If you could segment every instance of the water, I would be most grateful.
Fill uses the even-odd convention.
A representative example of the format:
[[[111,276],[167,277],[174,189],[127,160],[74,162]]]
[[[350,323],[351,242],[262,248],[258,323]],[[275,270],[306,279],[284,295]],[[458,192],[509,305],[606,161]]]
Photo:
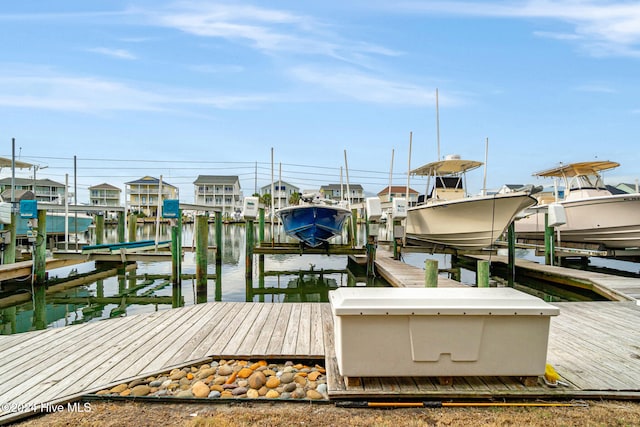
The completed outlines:
[[[260,302],[271,303],[296,302],[328,302],[328,290],[344,286],[388,286],[382,279],[365,278],[367,272],[347,270],[348,256],[307,255],[291,254],[265,255],[262,263],[259,256],[254,256],[253,277],[249,280],[245,279],[245,224],[229,224],[223,226],[220,280],[212,279],[207,280],[206,301]],[[90,283],[47,295],[46,320],[47,327],[58,327],[121,316],[152,312],[171,308],[172,286],[170,282],[171,262],[138,262],[135,268],[131,267]],[[24,332],[33,329],[33,304],[30,300],[30,283],[26,282],[13,291],[26,297],[28,302],[0,309],[0,333],[5,334]],[[164,297],[163,303],[145,304],[129,304],[121,307],[119,303],[100,304],[88,305],[77,298],[124,296],[149,296]],[[50,281],[95,273],[96,267],[94,261],[48,271]],[[194,278],[182,280],[181,293],[185,305],[191,305],[199,301]],[[183,275],[196,275],[196,261],[194,252],[185,252],[182,267]],[[153,240],[155,236],[155,224],[139,225],[136,240]],[[184,246],[195,246],[193,224],[184,224],[182,241]],[[208,255],[208,275],[216,274],[214,250],[209,250]],[[117,242],[117,230],[110,226],[106,231],[106,243]],[[170,236],[170,226],[160,224],[159,240],[168,240]],[[209,224],[209,246],[215,245],[215,224]],[[277,228],[274,232],[275,241],[292,242]],[[267,225],[265,240],[270,241],[270,229]],[[65,303],[63,298],[75,298],[74,303]],[[345,235],[337,243],[347,242]]]
[[[260,256],[254,256],[253,277],[249,280],[245,279],[245,226],[241,224],[223,225],[222,267],[218,279],[207,280],[206,301],[262,302],[269,303],[298,302],[326,302],[329,290],[344,286],[388,286],[385,282],[378,279],[367,279],[363,271],[348,271],[346,256],[282,254],[264,256],[264,263],[260,263]],[[152,312],[171,308],[172,286],[170,282],[171,262],[137,262],[137,267],[114,273],[101,279],[47,296],[46,327],[58,327],[121,316]],[[33,329],[33,305],[30,299],[30,284],[25,283],[14,292],[25,296],[27,302],[0,309],[0,334],[25,332]],[[124,294],[142,296],[152,295],[165,298],[162,303],[120,305],[120,297],[116,303],[90,305],[81,301],[66,303],[63,298],[109,297]],[[440,269],[452,268],[449,255],[405,252],[401,259],[408,264],[423,268],[426,259],[436,259]],[[93,262],[49,271],[50,281],[93,273],[96,267]],[[591,258],[592,266],[614,268],[637,274],[638,266],[634,263],[596,258]],[[185,305],[193,305],[198,298],[194,279],[183,279],[181,293]],[[137,240],[151,240],[155,238],[155,224],[145,224],[138,228]],[[195,253],[186,251],[182,266],[182,273],[195,275]],[[549,301],[566,300],[546,285],[543,292],[527,290]],[[186,224],[183,229],[183,246],[194,246],[193,224]],[[477,282],[475,272],[461,269],[461,282],[472,286]],[[518,251],[517,257],[543,262],[545,258],[535,256],[533,251]],[[208,251],[208,274],[216,274],[214,252]],[[161,223],[159,234],[160,240],[169,240],[171,228]],[[114,226],[106,229],[106,242],[116,242],[117,233]],[[274,241],[289,241],[280,230],[275,228]],[[209,245],[215,245],[215,226],[211,224],[209,232]],[[379,234],[379,240],[389,240],[388,230],[382,225]],[[364,244],[364,226],[359,229],[359,246]],[[267,225],[265,240],[270,241],[270,229]],[[338,239],[338,243],[346,242],[346,235]]]

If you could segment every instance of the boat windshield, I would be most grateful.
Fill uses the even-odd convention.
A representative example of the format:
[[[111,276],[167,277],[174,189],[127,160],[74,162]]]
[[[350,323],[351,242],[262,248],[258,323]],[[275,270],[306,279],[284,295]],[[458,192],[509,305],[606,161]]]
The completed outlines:
[[[606,188],[602,180],[600,175],[596,174],[588,174],[586,175],[579,175],[571,178],[569,185],[569,190],[590,189],[604,189]]]

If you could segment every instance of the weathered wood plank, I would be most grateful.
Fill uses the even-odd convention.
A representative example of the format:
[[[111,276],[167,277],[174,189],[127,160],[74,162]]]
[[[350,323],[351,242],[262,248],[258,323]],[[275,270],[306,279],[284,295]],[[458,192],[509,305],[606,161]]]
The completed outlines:
[[[280,312],[278,316],[277,324],[278,324],[272,335],[267,348],[267,355],[281,355],[286,332],[286,328],[289,320],[290,314],[293,308],[293,304],[284,303]]]
[[[248,331],[241,343],[240,342],[235,351],[239,357],[254,357],[258,354],[254,350],[256,344],[261,336],[263,335],[270,339],[272,329],[265,328],[266,323],[271,316],[272,310],[276,305],[274,304],[261,304],[259,313],[255,319],[252,326]]]
[[[301,310],[301,306],[298,304],[294,304],[288,320],[286,324],[286,331],[282,347],[281,353],[294,355],[298,338],[298,328],[300,320]]]
[[[233,356],[233,354],[226,354],[224,350],[228,343],[232,338],[245,317],[251,310],[252,303],[234,303],[240,307],[240,310],[232,315],[228,315],[223,321],[226,326],[222,329],[215,342],[209,350],[209,353],[225,357],[229,356]]]
[[[251,353],[255,355],[267,355],[269,343],[274,333],[279,326],[278,320],[283,304],[276,303],[276,304],[265,304],[269,309],[267,316],[259,334],[256,338],[251,350]],[[251,341],[247,341],[246,346],[251,345]]]
[[[242,343],[247,335],[253,327],[255,320],[259,315],[262,308],[261,305],[249,304],[250,311],[245,315],[232,336],[222,351],[223,354],[232,355],[240,355],[237,351],[238,348]]]
[[[314,303],[306,303],[301,305],[300,316],[297,327],[297,341],[293,352],[298,355],[310,355],[311,339],[311,328],[315,320],[311,316],[311,305]]]

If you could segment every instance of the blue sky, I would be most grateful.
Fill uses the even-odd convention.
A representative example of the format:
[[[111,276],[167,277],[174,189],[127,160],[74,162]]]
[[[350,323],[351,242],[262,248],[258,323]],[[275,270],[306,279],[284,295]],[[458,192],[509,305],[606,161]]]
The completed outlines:
[[[640,4],[636,1],[419,1],[225,2],[203,1],[67,1],[1,2],[0,11],[0,156],[11,157],[11,138],[15,138],[18,159],[40,165],[37,177],[77,183],[79,202],[88,202],[87,187],[105,182],[124,188],[123,183],[150,174],[180,188],[181,201],[193,202],[193,182],[199,174],[239,175],[245,196],[271,181],[271,151],[273,147],[275,176],[307,190],[340,181],[340,167],[346,183],[345,149],[350,182],[362,184],[368,193],[376,193],[388,185],[392,166],[394,185],[406,185],[409,162],[409,136],[412,132],[411,169],[437,159],[436,88],[439,100],[440,153],[483,161],[488,137],[487,188],[496,188],[504,184],[542,183],[531,174],[559,163],[597,159],[619,161],[622,166],[606,174],[606,183],[634,182],[640,175]],[[467,183],[474,193],[482,187],[483,169],[471,172]],[[424,192],[424,181],[412,179],[411,186]],[[10,170],[2,169],[0,176],[10,176]]]

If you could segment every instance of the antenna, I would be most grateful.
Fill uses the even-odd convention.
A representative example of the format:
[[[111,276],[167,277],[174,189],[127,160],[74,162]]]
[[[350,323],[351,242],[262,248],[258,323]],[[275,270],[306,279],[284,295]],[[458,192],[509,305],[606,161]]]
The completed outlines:
[[[436,87],[436,118],[437,138],[437,160],[440,160],[440,136],[439,117],[439,109],[438,94],[438,90]]]

